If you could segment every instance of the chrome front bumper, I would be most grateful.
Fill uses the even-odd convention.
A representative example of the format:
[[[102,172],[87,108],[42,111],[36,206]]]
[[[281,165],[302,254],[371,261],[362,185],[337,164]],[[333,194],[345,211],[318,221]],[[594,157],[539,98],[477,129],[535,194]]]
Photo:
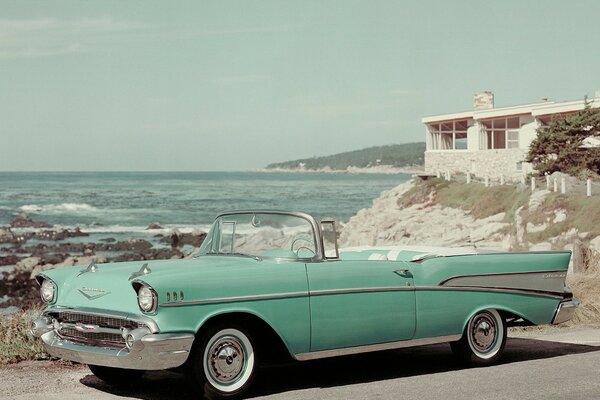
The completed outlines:
[[[552,321],[552,324],[559,324],[571,320],[580,302],[574,299],[568,299],[570,300],[565,300],[560,303],[559,304],[555,313],[555,315]]]
[[[42,339],[45,349],[51,356],[86,364],[129,369],[150,370],[158,370],[174,368],[184,364],[189,355],[195,335],[190,333],[150,333],[137,339],[131,348],[124,347],[120,349],[116,348],[93,346],[70,341],[59,336],[52,326],[46,323],[47,318],[41,317],[34,322],[32,331],[33,335]]]

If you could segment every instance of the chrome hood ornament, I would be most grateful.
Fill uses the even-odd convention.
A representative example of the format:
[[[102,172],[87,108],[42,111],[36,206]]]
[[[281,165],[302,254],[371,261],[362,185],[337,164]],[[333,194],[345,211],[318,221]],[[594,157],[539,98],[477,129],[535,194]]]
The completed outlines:
[[[85,269],[80,270],[80,271],[77,276],[79,276],[88,272],[92,272],[92,273],[96,272],[98,268],[96,264],[96,261],[92,261]]]
[[[140,276],[147,275],[151,273],[152,271],[148,266],[147,262],[146,264],[145,262],[140,269],[139,271],[132,273],[128,280],[132,280]]]

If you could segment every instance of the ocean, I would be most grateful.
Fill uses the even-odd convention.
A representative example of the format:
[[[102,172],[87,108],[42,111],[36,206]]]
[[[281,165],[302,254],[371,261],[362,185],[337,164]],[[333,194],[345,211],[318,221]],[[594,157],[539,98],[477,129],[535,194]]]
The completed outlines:
[[[304,211],[318,217],[331,216],[344,223],[361,208],[369,207],[380,193],[410,179],[410,175],[404,174],[292,173],[271,172],[0,172],[0,226],[7,226],[19,213],[26,213],[34,220],[47,222],[58,228],[72,229],[76,227],[99,238],[110,237],[119,239],[148,236],[147,226],[152,223],[159,223],[166,232],[174,228],[184,231],[194,229],[207,230],[217,214],[230,210],[265,209]]]

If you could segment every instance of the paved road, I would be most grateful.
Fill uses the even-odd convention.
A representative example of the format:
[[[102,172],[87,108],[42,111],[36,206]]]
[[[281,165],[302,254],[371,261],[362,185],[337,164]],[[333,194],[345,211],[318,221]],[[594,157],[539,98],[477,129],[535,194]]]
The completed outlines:
[[[438,345],[288,365],[263,369],[256,393],[257,398],[270,399],[477,399],[600,399],[600,329],[560,329],[542,333],[530,333],[509,338],[502,363],[493,367],[472,369],[460,366],[454,358],[447,345]],[[130,389],[115,389],[98,380],[83,366],[71,366],[48,362],[27,362],[0,369],[0,398],[17,399],[43,398],[48,399],[107,399],[126,398],[155,400],[170,399],[187,399],[184,381],[180,375],[169,372],[149,372],[140,384]]]

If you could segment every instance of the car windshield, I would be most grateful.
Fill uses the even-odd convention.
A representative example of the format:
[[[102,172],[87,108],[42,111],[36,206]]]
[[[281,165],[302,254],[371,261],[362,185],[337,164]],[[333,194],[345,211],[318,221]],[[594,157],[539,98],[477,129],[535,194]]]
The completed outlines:
[[[265,258],[313,258],[317,253],[313,228],[309,220],[297,215],[268,213],[241,213],[220,216],[215,221],[210,231],[200,249],[198,255],[238,255]]]

